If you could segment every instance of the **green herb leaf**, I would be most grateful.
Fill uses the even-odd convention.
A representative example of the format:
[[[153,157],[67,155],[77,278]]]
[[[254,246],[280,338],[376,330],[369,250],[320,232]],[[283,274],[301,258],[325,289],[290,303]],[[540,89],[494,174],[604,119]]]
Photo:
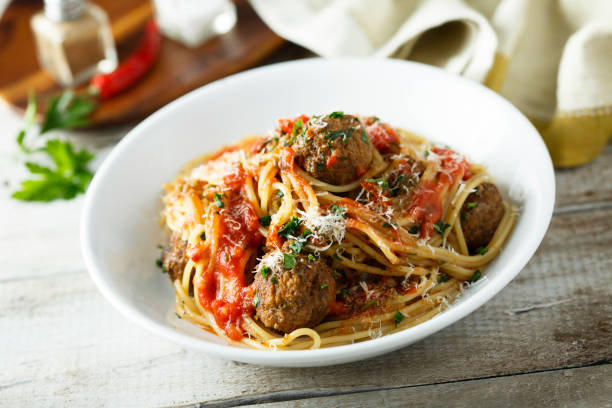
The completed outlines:
[[[481,276],[481,272],[480,269],[477,269],[472,276],[470,280],[471,283],[473,283],[479,280]]]
[[[308,260],[312,262],[316,261],[316,257],[311,253],[309,254],[308,255]]]
[[[85,150],[74,152],[72,145],[68,142],[57,140],[49,140],[40,151],[50,156],[55,165],[55,169],[47,167],[31,162],[25,164],[28,170],[33,174],[43,176],[40,178],[23,181],[21,190],[12,193],[13,198],[26,201],[49,201],[60,198],[65,199],[73,198],[84,191],[94,175],[87,168],[87,164],[94,156]]]
[[[162,268],[163,264],[162,260],[161,259],[157,259],[156,262],[156,266],[160,268]]]
[[[342,207],[335,204],[333,204],[330,206],[330,210],[337,215],[339,215],[343,217],[343,218],[347,218],[346,210]]]
[[[488,252],[488,248],[484,247],[479,247],[474,251],[478,254],[483,255],[487,253]]]
[[[466,217],[466,216],[465,212],[461,212],[460,217],[461,221],[465,221]]]
[[[182,319],[182,318],[179,314],[175,312],[175,315],[178,317],[176,318]]]
[[[410,226],[409,233],[412,234],[418,234],[419,230],[419,227],[415,225],[411,227]]]
[[[316,169],[317,173],[319,173],[324,170],[324,165],[320,163],[317,163],[316,165]]]
[[[438,232],[440,235],[444,235],[445,231],[450,225],[441,220],[440,220],[435,224],[434,225],[434,230]]]
[[[443,283],[448,281],[452,278],[447,274],[444,274],[438,279],[438,283]]]
[[[301,220],[296,217],[292,217],[290,221],[283,225],[277,234],[281,237],[288,238],[290,235],[293,236],[299,231],[300,223],[301,225]]]
[[[312,231],[309,229],[305,229],[302,234],[303,239],[304,238],[307,238],[308,236],[312,235]]]
[[[269,215],[265,215],[260,218],[259,219],[260,224],[265,227],[269,226],[271,222],[271,218],[273,218]]]
[[[334,111],[327,116],[330,118],[342,118],[344,117],[344,113],[341,111]]]
[[[303,248],[306,242],[306,239],[299,237],[299,238],[291,242],[289,245],[290,250],[295,254],[299,254]]]
[[[362,141],[367,144],[369,144],[369,140],[365,131],[365,130],[362,129],[361,134],[360,136]]]
[[[214,195],[214,199],[216,204],[219,209],[224,208],[225,205],[223,201],[223,195],[217,192],[215,192]]]
[[[326,283],[324,283],[320,285],[320,289],[324,289],[328,287],[328,284]]]
[[[284,195],[284,193],[280,190],[279,189],[276,193],[276,196],[280,198],[282,198]]]
[[[477,202],[471,202],[466,204],[466,208],[471,209],[475,208],[477,206]]]
[[[270,268],[268,266],[264,265],[263,265],[260,271],[261,275],[264,279],[266,279],[270,272]]]
[[[80,97],[75,97],[71,90],[66,90],[58,97],[50,98],[49,104],[40,132],[42,134],[55,129],[72,129],[88,125],[89,123],[87,117],[96,109],[96,103],[92,100]]]
[[[203,241],[207,240],[206,239],[206,233],[204,232],[203,231],[200,235],[200,239]]]
[[[283,268],[288,270],[294,268],[296,264],[296,259],[295,255],[286,253],[284,254],[283,255]]]
[[[401,313],[402,312],[398,310],[394,315],[395,328],[396,327],[397,327],[400,322],[406,317]]]
[[[373,299],[371,300],[363,306],[362,305],[361,310],[364,310],[368,308],[374,304],[376,303],[376,299]]]
[[[253,305],[256,309],[260,303],[260,301],[257,293],[255,293],[253,300]]]
[[[277,284],[278,282],[277,280],[273,275],[270,279],[270,280],[273,284]]]

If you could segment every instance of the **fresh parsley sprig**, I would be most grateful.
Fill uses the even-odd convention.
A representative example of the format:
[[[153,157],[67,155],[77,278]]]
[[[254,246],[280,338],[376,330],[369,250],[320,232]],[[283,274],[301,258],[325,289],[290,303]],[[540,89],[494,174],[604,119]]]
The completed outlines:
[[[32,129],[38,109],[36,99],[33,92],[30,96],[24,117],[24,124],[17,136],[16,141],[22,152],[30,158],[36,153],[44,155],[51,159],[55,166],[48,167],[31,160],[25,162],[26,169],[37,177],[21,182],[21,189],[12,194],[13,198],[25,201],[41,201],[46,202],[58,199],[71,199],[80,193],[84,193],[94,174],[86,166],[95,157],[86,150],[75,151],[70,142],[53,139],[47,140],[43,147],[35,147],[31,141]],[[51,99],[40,129],[37,136],[42,135],[52,130],[63,129],[72,129],[89,124],[87,118],[96,106],[95,102],[85,98],[76,96],[69,90]]]

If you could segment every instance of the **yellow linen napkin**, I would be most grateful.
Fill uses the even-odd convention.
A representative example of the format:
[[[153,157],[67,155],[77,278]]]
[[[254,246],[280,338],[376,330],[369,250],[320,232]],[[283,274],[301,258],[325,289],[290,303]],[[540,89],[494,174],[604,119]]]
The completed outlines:
[[[543,136],[556,166],[574,166],[591,160],[603,149],[612,131],[612,0],[294,0],[250,0],[257,13],[276,33],[325,57],[368,56],[401,58],[428,63],[485,84],[509,99],[531,119]]]

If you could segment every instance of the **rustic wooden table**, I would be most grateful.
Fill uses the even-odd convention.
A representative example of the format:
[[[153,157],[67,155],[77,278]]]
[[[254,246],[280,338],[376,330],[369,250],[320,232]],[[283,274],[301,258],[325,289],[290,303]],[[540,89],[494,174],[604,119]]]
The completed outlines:
[[[102,297],[88,276],[80,254],[78,228],[82,198],[45,204],[16,202],[8,197],[24,176],[14,141],[21,120],[0,105],[0,353],[0,406],[12,407],[25,406],[172,406],[221,407],[238,405],[348,407],[380,405],[399,406],[557,406],[612,407],[612,144],[592,163],[575,169],[557,171],[557,201],[551,226],[535,257],[515,280],[490,302],[458,323],[418,343],[388,355],[365,361],[332,367],[301,369],[266,368],[220,360],[184,349],[140,329],[118,313]],[[98,164],[109,151],[113,141],[127,131],[129,127],[108,130],[76,140],[92,148],[92,140],[108,146],[96,147]]]

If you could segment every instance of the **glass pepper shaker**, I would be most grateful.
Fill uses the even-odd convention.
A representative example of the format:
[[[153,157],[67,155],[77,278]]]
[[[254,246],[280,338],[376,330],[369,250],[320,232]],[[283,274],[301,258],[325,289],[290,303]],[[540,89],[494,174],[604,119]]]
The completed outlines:
[[[116,67],[118,62],[115,46],[106,13],[99,7],[91,3],[80,0],[44,0],[44,10],[34,15],[31,20],[31,26],[35,36],[38,57],[40,65],[60,83],[65,86],[72,86],[86,81],[98,73],[112,72]]]

